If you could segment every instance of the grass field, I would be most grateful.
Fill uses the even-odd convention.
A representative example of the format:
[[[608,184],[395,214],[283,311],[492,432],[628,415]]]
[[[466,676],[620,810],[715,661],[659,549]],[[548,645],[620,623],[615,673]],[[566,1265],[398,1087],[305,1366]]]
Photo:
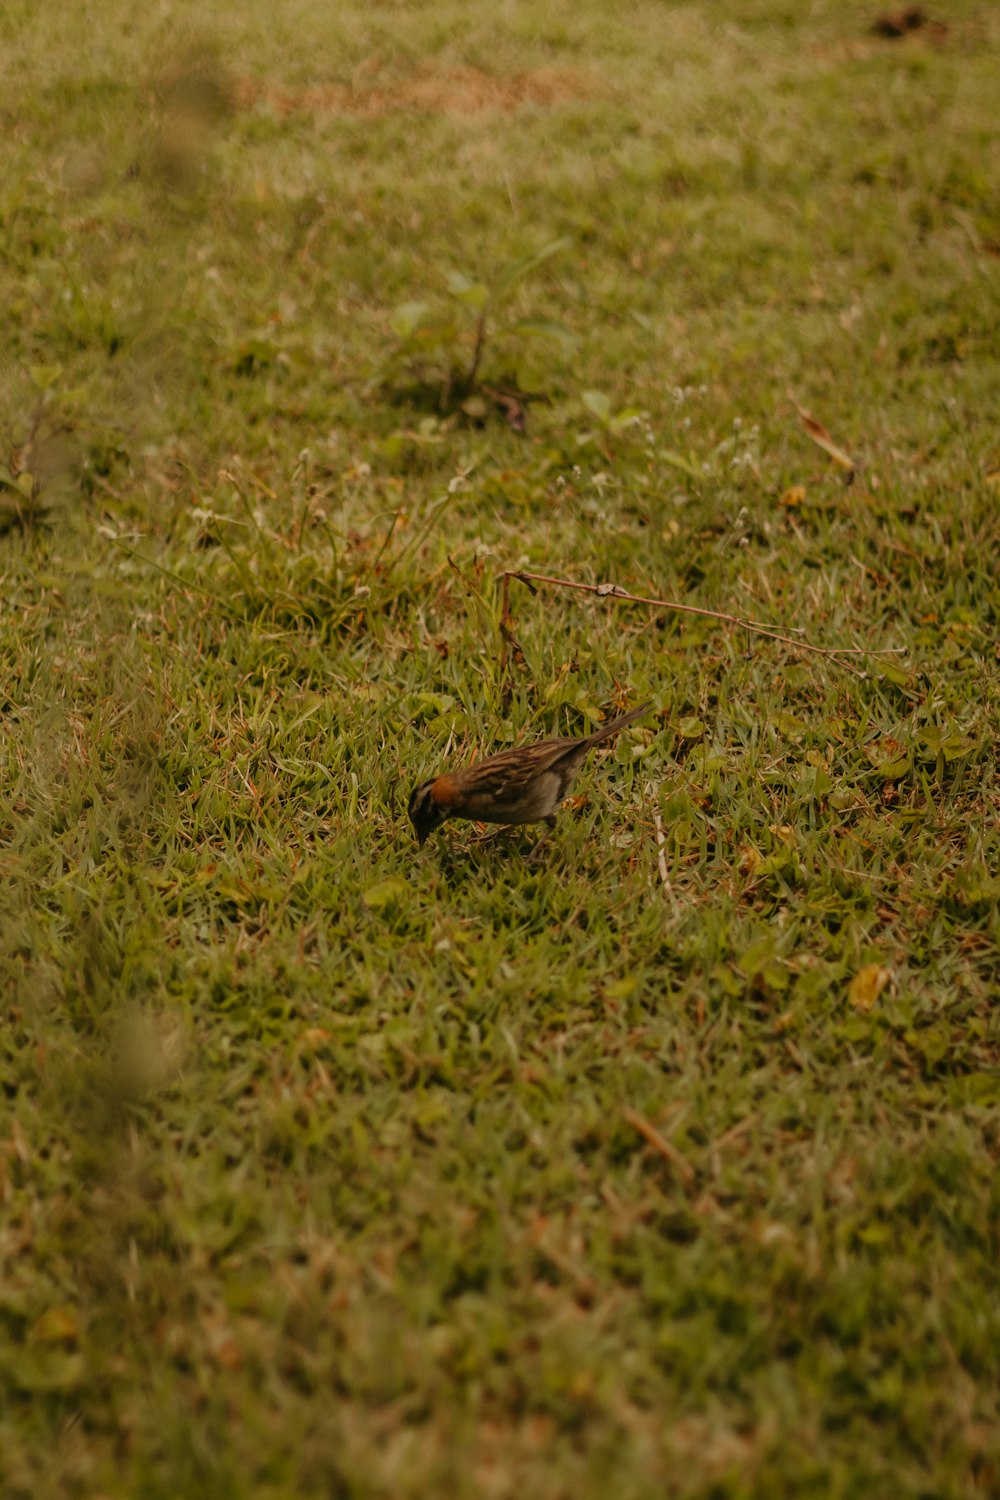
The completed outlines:
[[[991,1497],[1000,1491],[999,1067],[1000,159],[995,116],[1000,13],[985,0],[955,0],[898,39],[875,34],[876,4],[751,0],[471,4],[72,6],[14,0],[1,13],[4,156],[0,200],[0,1491],[11,1500],[57,1497],[623,1497]],[[405,814],[410,787],[436,770],[535,736],[577,733],[648,697],[655,712],[592,756],[540,865],[523,859],[533,834],[447,824],[419,853]],[[502,576],[518,570],[621,590],[766,626],[782,641],[713,617]]]

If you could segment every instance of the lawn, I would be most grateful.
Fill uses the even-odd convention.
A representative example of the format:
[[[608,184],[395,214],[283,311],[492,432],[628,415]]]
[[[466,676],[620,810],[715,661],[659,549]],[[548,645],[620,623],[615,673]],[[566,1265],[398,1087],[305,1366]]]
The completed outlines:
[[[1000,1015],[1000,830],[996,743],[1000,702],[1000,158],[996,122],[1000,13],[984,0],[955,0],[890,36],[875,3],[474,3],[87,5],[11,0],[1,15],[4,153],[0,208],[0,1491],[11,1500],[332,1497],[755,1500],[792,1496],[986,1500],[1000,1490]],[[449,822],[419,850],[405,811],[415,782],[524,740],[579,733],[648,698],[652,712],[592,754],[540,862],[525,861],[535,833]]]

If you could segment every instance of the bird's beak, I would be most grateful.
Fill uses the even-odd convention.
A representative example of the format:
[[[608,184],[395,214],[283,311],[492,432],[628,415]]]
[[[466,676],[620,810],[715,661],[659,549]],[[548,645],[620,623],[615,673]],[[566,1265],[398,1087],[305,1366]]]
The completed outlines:
[[[425,829],[417,832],[418,842],[418,847],[422,848],[426,841],[428,835]]]

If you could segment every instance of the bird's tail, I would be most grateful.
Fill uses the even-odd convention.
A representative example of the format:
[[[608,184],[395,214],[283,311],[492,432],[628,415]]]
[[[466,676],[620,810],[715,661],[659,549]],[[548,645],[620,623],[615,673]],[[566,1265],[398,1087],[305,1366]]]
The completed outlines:
[[[650,701],[601,726],[588,737],[586,741],[588,745],[594,745],[604,740],[633,722],[650,710],[653,705]]]

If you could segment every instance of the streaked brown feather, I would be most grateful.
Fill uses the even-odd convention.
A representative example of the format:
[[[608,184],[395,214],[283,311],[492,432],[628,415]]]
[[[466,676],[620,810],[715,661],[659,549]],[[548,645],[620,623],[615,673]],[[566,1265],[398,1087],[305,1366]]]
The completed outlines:
[[[499,753],[442,779],[458,784],[462,792],[497,792],[509,797],[527,786],[540,774],[552,768],[567,755],[575,752],[585,754],[588,741],[568,738],[538,742],[530,746],[519,746]]]

